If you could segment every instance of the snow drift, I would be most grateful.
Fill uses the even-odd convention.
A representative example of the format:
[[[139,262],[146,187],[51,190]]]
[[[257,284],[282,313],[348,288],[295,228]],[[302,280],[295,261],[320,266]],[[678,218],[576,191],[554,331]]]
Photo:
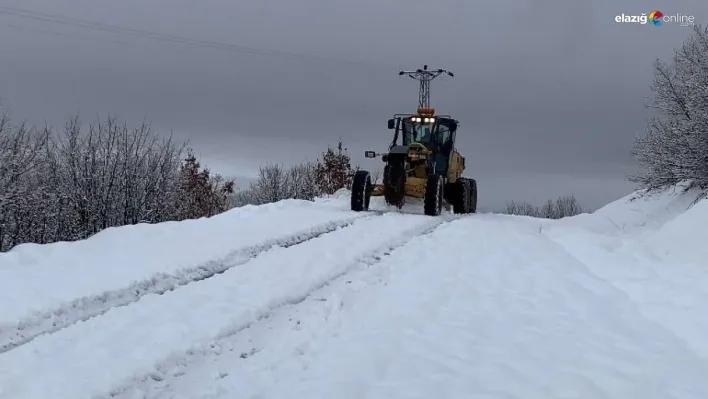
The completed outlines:
[[[82,242],[21,246],[0,257],[0,316],[5,325],[26,326],[28,312],[57,308],[74,299],[117,290],[159,274],[173,276],[200,265],[222,265],[209,278],[188,280],[166,292],[149,292],[118,308],[109,303],[91,318],[76,320],[56,330],[37,328],[35,336],[0,353],[0,398],[42,398],[58,394],[78,398],[110,397],[269,398],[414,398],[432,397],[527,398],[703,398],[708,390],[708,323],[703,316],[708,312],[708,251],[699,240],[707,233],[708,200],[693,204],[697,194],[668,192],[634,200],[628,196],[595,212],[555,221],[491,214],[431,218],[418,215],[418,203],[395,211],[374,198],[371,214],[349,212],[347,190],[311,203],[292,201],[235,210],[211,219],[112,229]]]
[[[56,330],[88,317],[94,316],[118,305],[125,305],[149,293],[161,293],[192,281],[203,279],[246,261],[258,253],[276,245],[293,244],[333,230],[359,217],[366,216],[315,206],[312,202],[290,200],[258,207],[251,206],[235,209],[214,217],[188,221],[138,225],[109,228],[85,240],[42,245],[30,244],[19,245],[7,253],[0,254],[0,353],[43,332]]]

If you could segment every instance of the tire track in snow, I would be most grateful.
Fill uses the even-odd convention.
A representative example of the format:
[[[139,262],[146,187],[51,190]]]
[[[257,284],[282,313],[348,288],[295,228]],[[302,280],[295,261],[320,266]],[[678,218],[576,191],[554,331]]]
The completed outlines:
[[[223,273],[229,269],[242,265],[264,252],[276,247],[288,247],[297,245],[348,226],[357,220],[377,218],[386,212],[373,212],[365,215],[323,224],[294,234],[269,240],[263,243],[239,249],[221,259],[211,261],[196,267],[183,269],[173,273],[160,273],[133,283],[126,288],[104,292],[97,295],[78,298],[70,302],[62,304],[55,308],[34,314],[21,320],[17,324],[4,329],[0,328],[0,354],[4,353],[32,341],[39,336],[56,332],[77,323],[102,315],[116,307],[128,306],[148,294],[156,294],[161,295],[185,285],[207,279]]]
[[[315,301],[322,301],[323,299],[313,297],[337,283],[342,284],[351,284],[350,276],[358,271],[366,273],[367,269],[372,268],[389,256],[396,250],[406,245],[415,239],[433,233],[441,226],[466,216],[451,215],[437,218],[431,223],[414,229],[386,242],[379,248],[362,254],[352,261],[342,272],[338,273],[320,284],[287,300],[281,301],[273,307],[259,315],[251,322],[236,324],[216,334],[214,339],[199,346],[183,352],[175,353],[156,365],[154,370],[134,377],[131,381],[113,388],[106,394],[102,396],[97,396],[93,399],[128,398],[138,397],[149,398],[150,387],[162,383],[171,378],[182,378],[189,374],[189,364],[193,362],[198,358],[207,358],[221,355],[224,348],[231,346],[229,342],[238,339],[240,334],[248,330],[260,328],[271,319],[287,317],[297,313],[298,307],[305,304],[308,299]],[[240,352],[231,352],[232,356],[246,359],[256,354],[264,348],[254,348],[248,351]]]

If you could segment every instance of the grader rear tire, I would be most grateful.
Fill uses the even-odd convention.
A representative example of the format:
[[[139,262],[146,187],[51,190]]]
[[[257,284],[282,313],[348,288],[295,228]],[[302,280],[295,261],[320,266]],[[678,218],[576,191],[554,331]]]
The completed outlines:
[[[455,193],[454,197],[451,202],[453,203],[453,210],[455,214],[467,214],[471,212],[471,184],[469,180],[465,178],[458,178],[455,184]]]
[[[470,183],[470,209],[469,213],[476,213],[477,211],[477,183],[475,179],[467,179]]]
[[[435,174],[428,176],[426,183],[424,199],[424,214],[430,216],[439,216],[442,212],[444,196],[443,185],[444,187],[444,180],[442,176]]]

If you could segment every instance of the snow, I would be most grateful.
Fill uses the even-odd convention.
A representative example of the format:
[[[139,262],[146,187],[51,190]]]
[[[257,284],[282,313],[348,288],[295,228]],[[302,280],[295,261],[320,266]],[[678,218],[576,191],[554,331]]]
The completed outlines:
[[[372,197],[370,201],[370,211],[377,212],[402,212],[406,214],[423,215],[423,203],[421,199],[410,198],[406,197],[405,200],[406,202],[403,208],[399,210],[398,208],[386,204],[383,197],[379,196],[377,197]],[[315,199],[315,204],[322,207],[341,209],[349,209],[350,203],[350,191],[346,189],[341,189],[331,195]],[[443,209],[443,214],[451,214],[451,209]]]
[[[708,385],[705,380],[708,365],[685,347],[681,340],[642,318],[620,292],[602,283],[569,254],[556,248],[555,244],[532,230],[521,228],[512,222],[501,223],[494,219],[459,221],[440,229],[421,246],[389,258],[385,265],[393,276],[389,285],[371,291],[348,311],[336,335],[325,336],[315,348],[300,358],[304,365],[263,386],[257,397],[359,398],[500,397],[537,398],[573,397],[614,398],[624,397],[665,398],[681,393],[697,398]],[[466,251],[456,251],[444,259],[445,274],[433,266],[440,255],[426,247],[455,247],[467,242]],[[227,387],[234,393],[240,384]]]
[[[75,398],[99,394],[105,388],[128,378],[137,370],[145,370],[178,348],[184,348],[226,330],[238,330],[264,316],[268,310],[281,304],[295,302],[314,289],[341,274],[358,261],[357,257],[385,250],[402,235],[414,234],[440,221],[420,216],[414,217],[392,214],[377,218],[360,220],[351,226],[287,249],[273,248],[240,267],[228,270],[218,278],[202,281],[159,296],[147,296],[131,306],[118,308],[106,314],[49,335],[42,336],[5,354],[0,369],[0,386],[4,395],[15,398],[48,398],[58,389],[67,397]],[[24,383],[37,374],[45,376],[30,385]]]
[[[348,192],[344,190],[311,203],[288,201],[264,207],[249,207],[207,220],[115,229],[82,242],[22,247],[0,257],[1,289],[14,289],[30,284],[47,290],[2,298],[1,320],[22,321],[29,309],[56,309],[69,300],[129,286],[131,282],[161,273],[176,275],[181,270],[219,260],[219,268],[206,278],[187,279],[163,291],[147,291],[120,307],[111,302],[85,321],[77,320],[0,352],[0,398],[272,398],[294,397],[331,398],[703,398],[708,390],[708,320],[708,287],[707,250],[699,239],[705,235],[708,201],[694,203],[696,193],[666,192],[643,199],[623,198],[593,213],[554,221],[495,214],[423,216],[414,201],[399,211],[373,199],[371,213],[348,212]],[[66,278],[74,270],[87,273],[79,284]],[[246,256],[227,256],[240,248],[256,245]],[[114,283],[102,273],[104,267],[121,278]],[[202,253],[192,251],[195,240],[206,243]],[[120,276],[118,259],[131,266]]]
[[[259,207],[251,206],[236,209],[208,219],[109,228],[86,240],[43,245],[27,244],[19,245],[9,252],[0,254],[0,332],[23,318],[32,321],[33,317],[50,318],[63,315],[65,307],[86,306],[85,302],[107,301],[105,293],[117,290],[137,288],[146,281],[165,278],[164,274],[173,274],[239,255],[237,251],[275,239],[283,239],[334,221],[344,221],[353,217],[351,213],[315,206],[311,202],[291,200]]]
[[[598,233],[611,234],[617,234],[632,233],[641,234],[645,231],[652,231],[674,218],[681,215],[689,209],[700,193],[694,189],[682,195],[683,185],[649,196],[642,197],[636,193],[632,193],[605,206],[590,214],[584,214],[554,222],[557,224],[570,226]]]
[[[618,230],[613,234],[599,234],[577,228],[560,227],[547,231],[548,235],[579,259],[599,277],[626,293],[638,307],[644,316],[674,333],[698,354],[708,358],[708,340],[703,337],[708,330],[708,322],[701,314],[708,314],[708,265],[705,260],[708,256],[708,250],[701,239],[705,234],[708,217],[708,199],[691,206],[698,194],[694,192],[683,195],[670,191],[647,200],[643,199],[630,203],[630,212],[622,218],[619,200],[606,208],[613,209],[616,218],[630,227]]]

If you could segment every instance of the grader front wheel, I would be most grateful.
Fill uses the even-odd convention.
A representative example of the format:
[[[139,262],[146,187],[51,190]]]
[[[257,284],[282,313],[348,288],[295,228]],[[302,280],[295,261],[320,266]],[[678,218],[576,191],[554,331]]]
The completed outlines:
[[[372,187],[370,172],[360,170],[356,172],[353,178],[351,193],[351,211],[368,211],[370,202]]]
[[[400,209],[404,206],[406,198],[405,197],[405,187],[406,179],[404,158],[389,159],[389,163],[385,166],[383,175],[384,183],[384,197],[387,204],[394,206]]]

